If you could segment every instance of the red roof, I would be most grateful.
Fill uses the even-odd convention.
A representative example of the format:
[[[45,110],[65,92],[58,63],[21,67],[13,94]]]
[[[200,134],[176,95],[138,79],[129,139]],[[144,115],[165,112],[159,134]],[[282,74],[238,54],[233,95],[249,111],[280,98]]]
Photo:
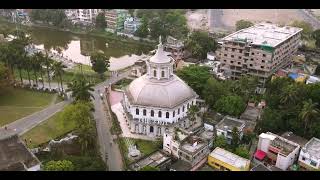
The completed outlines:
[[[265,158],[266,154],[264,151],[258,150],[257,150],[254,156],[255,156],[255,158],[259,160],[263,160]]]

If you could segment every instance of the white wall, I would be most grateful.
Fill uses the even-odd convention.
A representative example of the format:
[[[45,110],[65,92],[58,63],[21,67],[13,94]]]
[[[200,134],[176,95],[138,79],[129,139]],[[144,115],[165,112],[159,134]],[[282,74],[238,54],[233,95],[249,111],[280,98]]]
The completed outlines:
[[[38,164],[34,166],[27,169],[27,171],[40,171],[40,164]]]
[[[287,156],[286,157],[281,155],[282,154],[278,154],[276,163],[276,167],[277,167],[283,170],[286,170],[294,163],[298,156],[299,150],[301,148],[297,147],[296,149]]]
[[[259,137],[258,148],[256,149],[261,150],[265,152],[268,152],[268,148],[271,142],[271,140],[266,138]]]
[[[317,169],[319,169],[320,167],[320,159],[316,159],[315,157],[311,157],[309,153],[304,153],[301,149],[299,157],[299,161],[300,161],[305,164]],[[311,160],[317,162],[317,164],[318,165],[314,166],[310,164],[311,162]],[[305,157],[305,160],[302,159],[302,157]]]

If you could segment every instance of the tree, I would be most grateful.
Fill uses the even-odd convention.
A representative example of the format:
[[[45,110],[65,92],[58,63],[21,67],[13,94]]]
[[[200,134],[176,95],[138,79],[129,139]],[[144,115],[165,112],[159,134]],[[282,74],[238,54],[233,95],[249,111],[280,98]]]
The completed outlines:
[[[220,135],[221,136],[217,136],[214,140],[214,146],[215,148],[218,147],[225,149],[229,149],[226,138],[224,136]]]
[[[261,120],[259,121],[257,125],[258,133],[264,132],[268,132],[268,131],[276,133],[280,132],[284,129],[285,129],[282,116],[283,116],[280,110],[270,109],[272,108],[268,107],[266,108],[265,108],[261,116]]]
[[[248,28],[254,25],[252,22],[245,20],[240,20],[236,22],[236,31],[238,31],[242,29]]]
[[[165,28],[165,22],[163,21],[159,18],[156,18],[152,19],[149,25],[150,29],[150,32],[151,38],[156,39],[160,37],[158,36],[163,36],[161,37],[166,38],[168,34],[168,29]]]
[[[219,99],[216,103],[214,107],[217,111],[223,114],[225,114],[233,116],[240,116],[240,115],[245,109],[246,105],[242,98],[239,96],[234,96],[230,95],[232,96],[225,96]]]
[[[9,83],[9,72],[7,68],[3,62],[0,62],[0,92],[1,94],[1,90],[6,87]]]
[[[59,62],[55,61],[52,66],[53,71],[54,69],[55,74],[59,76],[61,88],[62,92],[64,92],[62,79],[62,75],[64,72],[64,70],[65,66],[61,63],[63,62]]]
[[[160,171],[160,169],[159,168],[147,165],[147,166],[144,167],[139,170],[140,171]]]
[[[313,40],[314,38],[316,40],[315,44],[317,48],[320,48],[320,29],[318,29],[316,30],[312,33]]]
[[[207,81],[211,76],[211,75],[209,72],[209,68],[204,66],[192,65],[189,66],[177,71],[177,75],[182,79],[198,94],[202,97],[204,97],[203,96],[202,92],[205,86]]]
[[[83,78],[79,78],[75,79],[71,82],[67,84],[68,87],[67,92],[72,92],[72,97],[75,98],[76,101],[84,101],[89,102],[91,97],[94,98],[94,97],[90,92],[90,91],[94,91],[93,86],[94,85],[89,83]]]
[[[51,81],[50,72],[52,68],[52,65],[54,61],[50,58],[49,57],[47,51],[46,54],[44,58],[44,63],[46,67],[47,74],[49,86],[50,90],[51,88],[51,83],[50,83]]]
[[[207,81],[202,92],[204,98],[207,104],[211,107],[213,107],[216,102],[223,96],[227,95],[229,93],[227,88],[220,82],[214,78],[210,77]]]
[[[241,157],[248,159],[250,158],[250,155],[249,150],[244,146],[243,145],[236,147],[236,148],[234,152],[236,154]]]
[[[186,42],[186,48],[191,52],[192,56],[201,60],[205,59],[207,57],[207,53],[211,51],[215,51],[217,47],[217,43],[213,38],[209,36],[207,32],[198,31],[194,31],[188,38]]]
[[[98,14],[96,18],[96,21],[95,26],[99,29],[103,29],[107,27],[105,16],[106,15],[102,12]]]
[[[187,115],[190,121],[194,124],[196,121],[196,115],[199,110],[200,109],[196,106],[195,105],[191,105],[189,109],[188,110]]]
[[[45,59],[42,53],[41,52],[37,52],[34,54],[35,62],[35,67],[34,67],[36,71],[40,72],[40,75],[42,83],[42,88],[44,88],[44,85],[43,72],[44,74],[43,67],[41,66],[45,65]]]
[[[139,27],[135,32],[135,36],[142,37],[140,38],[145,38],[147,37],[149,33],[148,26],[148,22],[146,18],[147,17],[142,17],[141,21],[141,25]]]
[[[305,39],[309,39],[311,37],[313,30],[313,28],[311,24],[307,22],[303,21],[298,21],[296,20],[292,22],[291,25],[292,26],[304,29],[302,31],[302,38]]]
[[[49,162],[45,164],[44,169],[46,171],[72,171],[74,170],[74,166],[72,162],[67,160],[60,160],[58,161],[49,161]]]
[[[238,130],[235,126],[232,131],[232,135],[231,146],[234,151],[239,145],[240,141],[240,137],[239,137],[240,135]]]
[[[316,105],[319,103],[313,103],[311,99],[307,100],[309,101],[304,101],[303,103],[303,107],[300,113],[299,114],[299,118],[303,121],[304,127],[304,135],[306,135],[309,125],[310,127],[311,122],[318,118],[319,118],[320,112]]]
[[[101,79],[103,79],[104,75],[104,71],[105,73],[108,69],[109,65],[109,58],[102,53],[98,52],[94,52],[90,57],[91,63],[92,65],[92,69],[100,75]]]

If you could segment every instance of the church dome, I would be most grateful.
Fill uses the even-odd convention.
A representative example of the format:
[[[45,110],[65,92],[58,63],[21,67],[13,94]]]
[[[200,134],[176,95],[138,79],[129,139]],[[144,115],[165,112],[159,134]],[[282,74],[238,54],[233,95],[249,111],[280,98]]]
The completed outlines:
[[[173,77],[170,81],[159,82],[148,79],[146,75],[136,79],[127,87],[126,94],[128,99],[132,105],[150,106],[154,107],[171,108],[175,107],[190,99],[197,97],[197,94],[184,82],[180,78],[175,75]]]

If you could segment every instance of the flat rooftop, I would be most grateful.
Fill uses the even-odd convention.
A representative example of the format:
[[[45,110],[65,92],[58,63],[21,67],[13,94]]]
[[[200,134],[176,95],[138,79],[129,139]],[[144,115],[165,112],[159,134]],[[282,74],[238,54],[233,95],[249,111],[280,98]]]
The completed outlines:
[[[227,36],[222,39],[222,41],[245,41],[255,45],[262,45],[266,46],[275,47],[292,36],[298,33],[303,30],[300,28],[293,27],[287,26],[281,27],[275,24],[267,23],[260,23],[251,27],[244,29],[238,31]]]
[[[294,134],[292,133],[294,132],[286,132],[282,134],[281,137],[283,137],[288,140],[289,140],[298,144],[302,147],[308,142],[308,140],[302,137],[298,136]]]
[[[320,159],[320,139],[313,137],[302,149],[302,151],[311,155],[312,156],[318,158],[316,159]]]
[[[247,106],[245,111],[244,112],[240,117],[241,119],[246,120],[255,121],[257,120],[259,116],[261,111],[260,110],[258,107]]]
[[[216,129],[220,129],[226,131],[232,131],[234,127],[238,128],[239,129],[243,128],[245,125],[245,121],[238,119],[227,116],[226,116],[216,125]]]
[[[0,129],[0,171],[3,170],[14,171],[25,170],[34,166],[40,164],[39,160],[35,157],[23,143],[15,132],[10,130],[6,130]]]
[[[241,168],[246,167],[250,162],[249,160],[241,157],[237,155],[225,150],[221,148],[217,147],[211,152],[209,156],[210,156],[221,161],[226,163],[234,167]]]
[[[152,154],[136,162],[131,165],[130,164],[131,169],[136,170],[136,171],[146,166],[149,166],[156,167],[161,164],[165,162],[170,159],[170,157],[160,151],[157,151]]]
[[[185,150],[190,153],[195,153],[202,149],[208,144],[207,142],[199,137],[195,136],[191,136],[187,138],[186,141],[183,142],[181,146],[181,149]]]
[[[288,155],[297,148],[299,147],[299,144],[289,140],[285,138],[269,132],[267,132],[268,135],[272,141],[270,145],[278,149],[279,149],[279,153],[286,155]],[[260,137],[262,137],[261,134]]]

